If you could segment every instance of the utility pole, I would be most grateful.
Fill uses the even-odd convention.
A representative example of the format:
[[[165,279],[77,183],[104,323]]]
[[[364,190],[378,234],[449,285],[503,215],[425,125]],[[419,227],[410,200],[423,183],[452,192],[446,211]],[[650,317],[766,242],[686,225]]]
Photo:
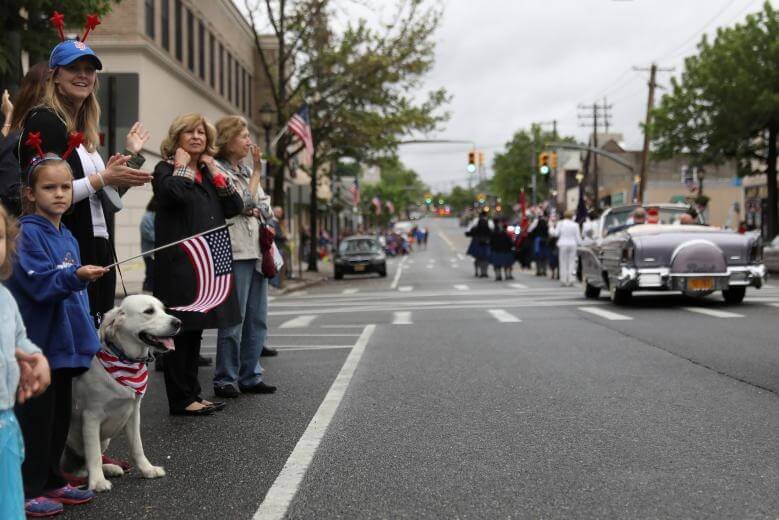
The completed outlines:
[[[638,203],[643,205],[644,201],[644,194],[646,186],[646,178],[650,140],[651,139],[650,132],[651,118],[654,102],[655,88],[658,86],[656,82],[656,75],[658,70],[669,71],[673,71],[673,68],[658,69],[656,64],[652,63],[650,69],[634,67],[635,71],[649,71],[650,73],[647,108],[644,131],[644,140],[641,157],[641,162],[639,176]]]
[[[591,110],[592,123],[584,123],[579,125],[585,127],[592,127],[593,131],[592,136],[592,144],[593,148],[598,148],[598,138],[599,116],[602,117],[604,127],[608,128],[610,116],[609,111],[613,105],[601,104],[596,102],[591,105],[579,105],[579,109],[583,109],[589,111]],[[599,180],[597,160],[597,154],[590,154],[593,162],[592,177],[592,185],[595,207],[599,209]],[[590,114],[579,114],[580,119],[590,118]]]

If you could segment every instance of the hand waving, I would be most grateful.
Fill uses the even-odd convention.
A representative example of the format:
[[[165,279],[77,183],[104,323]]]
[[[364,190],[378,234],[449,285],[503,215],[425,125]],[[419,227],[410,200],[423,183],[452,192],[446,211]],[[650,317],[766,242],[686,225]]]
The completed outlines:
[[[126,138],[125,147],[134,154],[139,154],[143,147],[150,137],[150,132],[146,130],[141,122],[136,122],[131,128]]]

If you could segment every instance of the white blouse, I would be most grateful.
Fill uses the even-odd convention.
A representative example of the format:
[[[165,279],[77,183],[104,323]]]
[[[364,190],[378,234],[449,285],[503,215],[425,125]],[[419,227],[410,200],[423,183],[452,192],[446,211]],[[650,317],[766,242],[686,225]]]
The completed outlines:
[[[88,152],[84,146],[80,145],[77,149],[82,166],[84,177],[74,181],[73,185],[74,199],[74,204],[89,197],[93,229],[93,236],[97,238],[109,239],[108,230],[100,199],[89,181],[89,177],[97,174],[105,169],[105,165],[100,155],[96,152]]]

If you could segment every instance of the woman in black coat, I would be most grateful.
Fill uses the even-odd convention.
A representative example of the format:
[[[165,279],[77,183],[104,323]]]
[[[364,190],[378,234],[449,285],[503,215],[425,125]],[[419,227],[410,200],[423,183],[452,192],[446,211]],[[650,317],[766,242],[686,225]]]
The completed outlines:
[[[177,117],[171,125],[168,136],[161,145],[161,156],[167,159],[157,163],[154,173],[153,188],[158,206],[155,221],[155,246],[158,247],[225,224],[225,219],[240,214],[244,208],[241,196],[227,178],[219,173],[214,164],[216,133],[214,128],[202,115],[191,113]],[[169,311],[182,320],[182,331],[174,338],[175,350],[167,354],[164,364],[165,381],[170,413],[174,415],[206,415],[224,407],[223,402],[210,402],[202,398],[198,375],[198,362],[203,329],[213,329],[234,326],[242,321],[236,293],[232,290],[227,299],[219,306],[205,313],[195,312]],[[196,274],[187,255],[180,247],[174,246],[155,253],[154,276],[155,282],[154,295],[169,307],[187,306],[195,301],[197,296]]]

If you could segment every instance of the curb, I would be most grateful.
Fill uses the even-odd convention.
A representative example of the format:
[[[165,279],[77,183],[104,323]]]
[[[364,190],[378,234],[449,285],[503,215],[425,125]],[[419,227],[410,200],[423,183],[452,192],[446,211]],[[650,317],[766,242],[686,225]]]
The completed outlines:
[[[323,282],[330,278],[325,276],[315,279],[302,282],[294,285],[294,286],[276,290],[271,294],[274,296],[280,296],[298,291],[314,286]]]

